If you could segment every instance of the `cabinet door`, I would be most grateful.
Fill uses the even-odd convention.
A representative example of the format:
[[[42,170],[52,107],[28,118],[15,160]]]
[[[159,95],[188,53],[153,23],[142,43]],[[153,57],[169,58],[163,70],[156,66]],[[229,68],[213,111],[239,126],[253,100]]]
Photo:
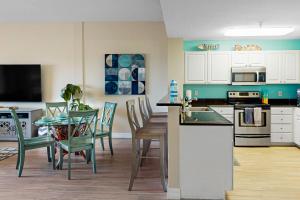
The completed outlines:
[[[240,67],[247,66],[248,64],[248,57],[247,52],[232,52],[232,66],[235,67]]]
[[[283,53],[281,52],[269,52],[267,53],[266,54],[266,83],[269,84],[277,84],[282,82],[281,77],[281,68],[283,64]]]
[[[265,66],[265,60],[264,53],[260,51],[260,52],[255,51],[253,52],[247,52],[248,58],[248,66]]]
[[[208,55],[208,83],[215,84],[227,84],[231,83],[231,52],[209,52]]]
[[[207,53],[205,52],[187,52],[185,55],[185,83],[205,83],[207,78],[206,79],[207,63]]]
[[[284,64],[282,70],[283,77],[282,80],[283,83],[298,83],[300,82],[299,77],[299,51],[289,51],[284,53]]]
[[[294,127],[293,131],[294,135],[294,141],[299,147],[300,145],[300,108],[295,108],[294,119]]]

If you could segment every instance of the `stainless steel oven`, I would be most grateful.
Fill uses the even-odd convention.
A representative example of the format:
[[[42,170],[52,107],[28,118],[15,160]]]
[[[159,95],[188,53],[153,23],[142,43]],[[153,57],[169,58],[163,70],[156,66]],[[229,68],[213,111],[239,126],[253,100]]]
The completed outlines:
[[[270,108],[269,106],[259,105],[236,105],[235,108],[234,124],[235,140],[235,146],[270,146],[271,142],[270,135]],[[261,107],[261,121],[259,125],[255,124],[256,123],[250,124],[245,122],[245,108],[249,108],[250,107]]]
[[[266,84],[266,68],[264,67],[232,67],[232,85],[259,85]]]
[[[271,142],[271,133],[270,127],[271,121],[270,108],[270,104],[261,104],[260,91],[228,91],[228,102],[234,105],[234,142],[235,146],[270,146]],[[260,121],[255,121],[257,118],[258,114]],[[249,110],[253,112],[250,116],[249,115]],[[246,121],[246,109],[248,113]],[[252,118],[251,119],[249,124],[249,117]]]

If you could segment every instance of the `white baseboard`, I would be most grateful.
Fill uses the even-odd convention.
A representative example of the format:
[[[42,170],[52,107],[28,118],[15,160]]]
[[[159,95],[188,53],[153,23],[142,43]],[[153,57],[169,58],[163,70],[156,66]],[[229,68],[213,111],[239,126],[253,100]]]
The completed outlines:
[[[180,199],[180,188],[168,188],[167,193],[167,199]]]
[[[123,133],[113,132],[112,134],[112,138],[119,139],[131,139],[131,133]]]

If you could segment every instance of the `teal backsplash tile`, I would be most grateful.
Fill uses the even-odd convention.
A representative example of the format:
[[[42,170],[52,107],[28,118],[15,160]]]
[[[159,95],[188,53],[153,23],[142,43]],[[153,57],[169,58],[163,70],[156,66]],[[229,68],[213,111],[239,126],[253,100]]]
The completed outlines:
[[[187,89],[192,90],[192,98],[199,98],[203,99],[208,98],[227,98],[227,91],[259,91],[263,93],[268,93],[269,98],[272,99],[296,99],[296,91],[299,87],[300,89],[300,84],[283,84],[265,85],[247,86],[225,85],[213,85],[191,84],[185,84],[184,83],[183,88],[184,96]],[[282,96],[277,95],[281,92]],[[199,93],[196,96],[195,93]]]

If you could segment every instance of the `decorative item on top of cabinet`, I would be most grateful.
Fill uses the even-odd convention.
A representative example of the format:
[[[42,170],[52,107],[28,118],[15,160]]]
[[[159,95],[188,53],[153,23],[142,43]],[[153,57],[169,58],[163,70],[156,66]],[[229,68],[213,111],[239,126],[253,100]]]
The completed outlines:
[[[204,51],[211,50],[217,50],[219,48],[219,44],[200,44],[198,47],[199,49]]]
[[[263,49],[258,45],[256,45],[254,44],[242,46],[243,45],[236,44],[234,47],[234,51],[260,51]]]

